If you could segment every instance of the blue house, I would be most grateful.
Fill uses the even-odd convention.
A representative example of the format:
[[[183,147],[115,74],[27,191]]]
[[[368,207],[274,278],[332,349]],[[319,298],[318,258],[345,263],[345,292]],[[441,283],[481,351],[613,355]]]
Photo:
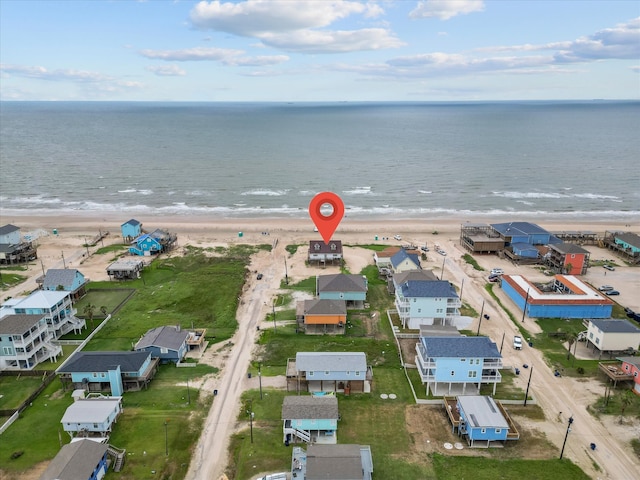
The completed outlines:
[[[519,438],[517,431],[510,432],[512,424],[503,408],[488,396],[471,395],[457,397],[457,406],[459,414],[459,421],[458,434],[466,438],[470,447],[489,447],[497,443],[502,445],[507,440],[515,440]]]
[[[339,415],[337,398],[333,396],[315,396],[288,396],[284,398],[282,409],[283,431],[283,442],[287,443],[301,441],[308,443],[318,443],[333,444],[337,443],[337,432]]]
[[[36,280],[42,290],[55,291],[63,291],[70,292],[72,300],[76,300],[85,295],[88,281],[82,273],[76,269],[48,269],[45,275]]]
[[[187,339],[189,336],[189,332],[180,328],[179,326],[162,326],[150,330],[139,340],[134,349],[140,351],[150,352],[153,358],[159,358],[162,364],[171,362],[176,363],[180,362],[184,357],[188,350]]]
[[[101,480],[105,475],[108,468],[107,458],[108,444],[96,442],[88,439],[83,439],[64,445],[39,478],[39,480]]]
[[[369,392],[372,375],[371,369],[367,366],[366,355],[362,352],[297,352],[295,360],[288,359],[287,370],[287,383],[295,390],[300,391],[304,389],[310,392],[344,392],[344,394]]]
[[[0,244],[17,245],[21,243],[21,237],[20,228],[11,224],[7,224],[0,227]]]
[[[136,245],[129,248],[129,252],[132,254],[143,256],[157,255],[169,250],[173,247],[177,240],[177,236],[161,229],[157,229],[150,233],[139,236],[132,242]]]
[[[539,255],[539,251],[532,245],[528,243],[515,243],[511,245],[513,250],[514,255],[521,257],[537,259]]]
[[[582,281],[577,277],[569,275],[556,275],[542,290],[520,275],[503,275],[501,281],[503,292],[528,316],[534,318],[610,318],[613,306],[613,301]]]
[[[122,411],[122,396],[107,397],[99,396],[91,398],[79,398],[67,408],[61,420],[63,428],[72,438],[79,434],[96,436],[101,437],[108,437],[112,430],[113,425]]]
[[[452,325],[455,318],[460,316],[459,309],[461,305],[461,301],[453,285],[447,281],[435,280],[409,280],[397,286],[395,292],[395,305],[403,328],[419,329],[421,325]]]
[[[472,386],[478,393],[482,384],[493,384],[493,393],[495,394],[496,386],[501,380],[502,357],[495,343],[488,337],[476,336],[472,337],[456,336],[427,337],[422,336],[416,346],[416,365],[422,381],[426,386],[426,394],[429,395],[430,391],[436,396],[445,394],[444,389],[451,395],[453,388],[465,395],[467,386]]]
[[[114,396],[121,396],[124,391],[137,390],[146,387],[155,374],[160,359],[153,359],[150,352],[118,351],[103,351],[85,352],[81,351],[74,354],[61,366],[56,370],[65,388],[71,383],[73,389],[81,389],[91,392],[110,392]]]
[[[122,236],[125,241],[130,241],[138,237],[142,234],[142,223],[134,219],[131,219],[125,223],[121,224],[121,232]]]
[[[325,300],[344,300],[348,306],[362,306],[366,300],[368,288],[368,282],[366,276],[362,275],[348,274],[336,274],[332,275],[325,275],[317,276],[316,281],[316,292],[320,299]]]
[[[545,245],[555,243],[561,243],[562,241],[546,230],[535,224],[527,222],[507,222],[509,223],[490,224],[491,228],[504,240],[506,248],[514,244],[523,243],[531,245]]]

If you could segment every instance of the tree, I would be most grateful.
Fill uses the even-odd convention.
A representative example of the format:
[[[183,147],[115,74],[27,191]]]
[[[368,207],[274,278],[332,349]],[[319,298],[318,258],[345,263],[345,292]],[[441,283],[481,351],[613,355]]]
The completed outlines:
[[[633,393],[631,390],[627,390],[622,394],[621,403],[621,410],[619,423],[622,424],[623,420],[623,416],[626,409],[628,407],[633,403]]]
[[[94,323],[93,320],[96,308],[98,308],[96,306],[90,303],[89,303],[84,307],[83,312],[89,319],[91,323],[91,328],[93,331],[94,327]]]
[[[100,309],[100,311],[104,317],[106,317],[108,312],[107,311],[107,307],[105,306],[101,306]]]
[[[567,356],[567,360],[569,360],[571,355],[571,348],[576,341],[577,343],[577,336],[575,332],[570,332],[567,337],[568,349]]]

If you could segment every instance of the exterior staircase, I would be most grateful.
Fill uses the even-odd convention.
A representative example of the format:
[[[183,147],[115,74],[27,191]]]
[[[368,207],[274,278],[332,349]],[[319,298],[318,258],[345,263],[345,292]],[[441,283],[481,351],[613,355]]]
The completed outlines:
[[[107,454],[113,458],[113,472],[119,472],[123,466],[125,461],[126,455],[126,449],[120,449],[110,444],[109,445],[107,450]]]

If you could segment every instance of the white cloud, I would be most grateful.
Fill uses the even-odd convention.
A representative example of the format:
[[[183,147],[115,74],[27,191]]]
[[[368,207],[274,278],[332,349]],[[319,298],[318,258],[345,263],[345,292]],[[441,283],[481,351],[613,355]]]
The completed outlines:
[[[27,66],[2,64],[0,67],[0,72],[7,75],[49,81],[69,81],[77,83],[88,83],[95,84],[109,90],[119,88],[138,88],[142,86],[141,83],[118,79],[114,77],[97,72],[71,69],[64,69],[50,70],[41,66]]]
[[[241,50],[224,49],[212,47],[193,47],[195,48],[176,50],[155,50],[147,49],[140,51],[141,56],[151,59],[157,59],[167,61],[221,61],[241,55],[245,52]]]
[[[240,57],[227,60],[224,63],[228,65],[245,66],[264,66],[275,65],[287,62],[289,59],[289,57],[285,55],[275,55],[271,56]]]
[[[442,20],[447,20],[456,16],[461,15],[484,11],[484,0],[425,0],[419,2],[415,9],[409,13],[410,18],[438,18]]]
[[[390,35],[386,29],[371,28],[352,31],[322,31],[306,30],[293,32],[288,34],[272,35],[263,36],[262,41],[267,45],[287,51],[310,53],[342,53],[356,51],[376,50],[401,47],[403,43],[398,39]]]
[[[159,66],[150,66],[146,67],[146,70],[151,72],[159,76],[185,76],[187,72],[176,65],[161,65]]]
[[[286,51],[306,53],[336,53],[395,48],[405,45],[386,28],[370,28],[335,31],[324,29],[337,21],[343,20],[352,15],[360,15],[365,19],[377,18],[385,13],[379,4],[342,0],[328,1],[308,0],[249,0],[237,3],[216,1],[208,2],[202,1],[193,8],[190,15],[191,22],[196,28],[220,31],[261,40],[264,45]]]

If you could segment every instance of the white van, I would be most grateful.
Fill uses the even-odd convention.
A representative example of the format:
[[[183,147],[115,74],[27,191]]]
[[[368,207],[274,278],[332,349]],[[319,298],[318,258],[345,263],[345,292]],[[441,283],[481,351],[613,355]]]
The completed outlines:
[[[513,343],[513,348],[517,350],[521,350],[522,348],[522,338],[519,336],[514,336]]]
[[[277,473],[271,474],[264,476],[257,480],[287,480],[287,473],[285,472],[280,472],[282,473]]]

